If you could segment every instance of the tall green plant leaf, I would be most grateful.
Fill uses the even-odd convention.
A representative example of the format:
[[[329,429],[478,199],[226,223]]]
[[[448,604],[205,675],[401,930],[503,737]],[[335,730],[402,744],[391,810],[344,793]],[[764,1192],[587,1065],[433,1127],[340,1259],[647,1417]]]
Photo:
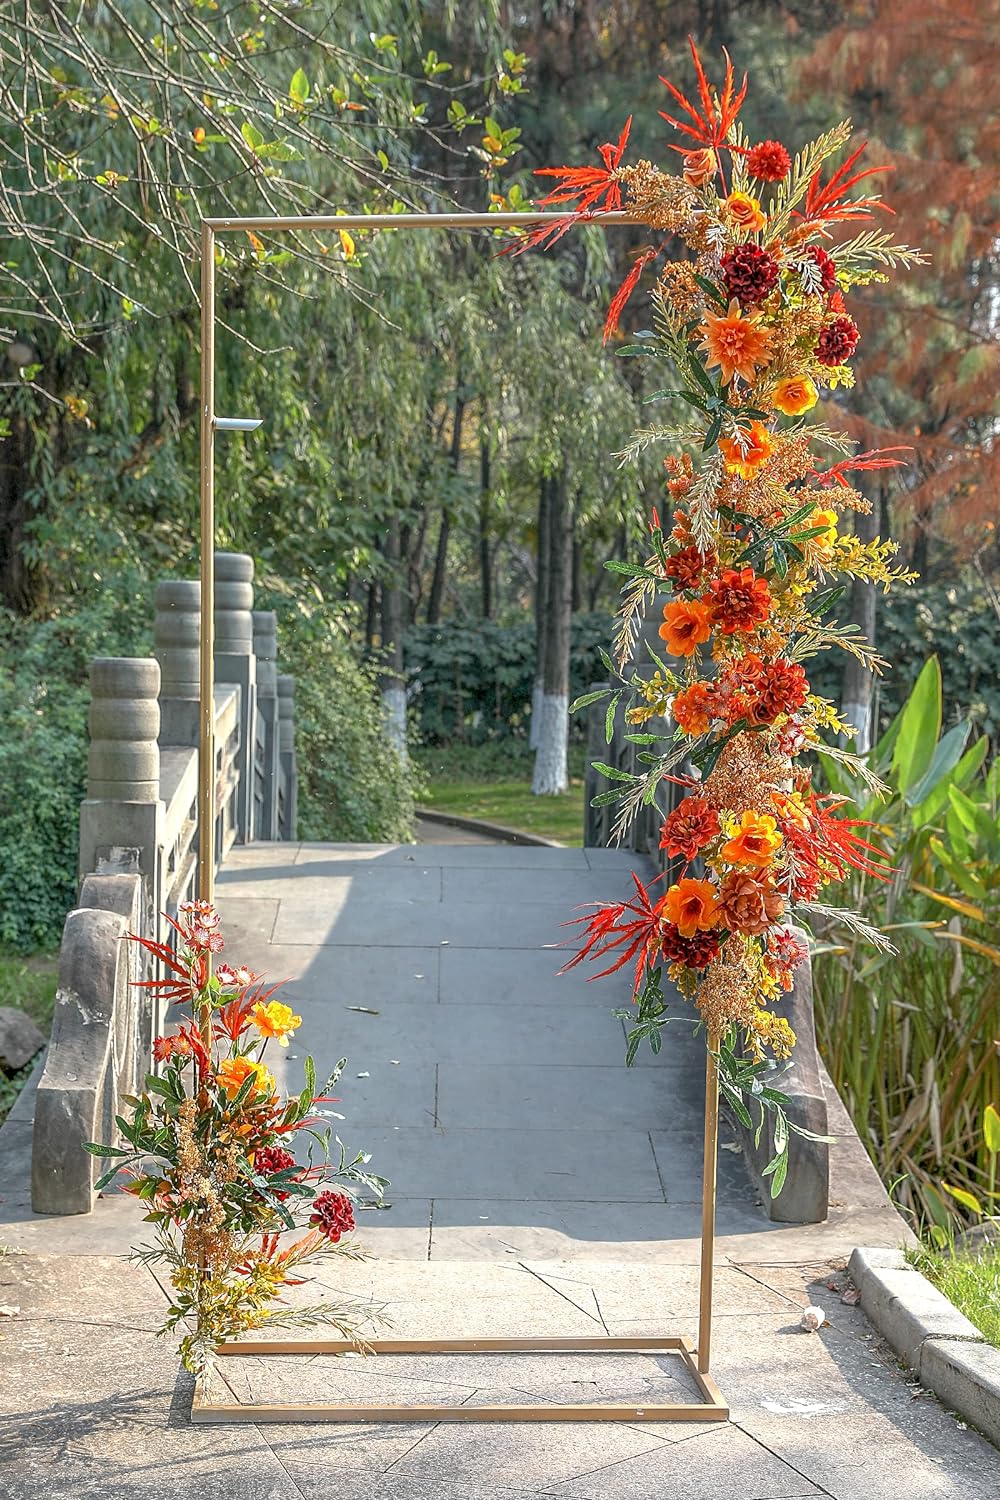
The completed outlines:
[[[905,795],[928,771],[938,742],[942,715],[942,685],[939,659],[934,655],[925,664],[902,712],[898,734],[895,741],[891,764],[891,779]]]
[[[934,749],[929,767],[920,780],[906,790],[904,799],[908,807],[915,808],[926,799],[933,790],[948,777],[960,760],[966,744],[970,725],[965,721],[954,726],[943,735]]]

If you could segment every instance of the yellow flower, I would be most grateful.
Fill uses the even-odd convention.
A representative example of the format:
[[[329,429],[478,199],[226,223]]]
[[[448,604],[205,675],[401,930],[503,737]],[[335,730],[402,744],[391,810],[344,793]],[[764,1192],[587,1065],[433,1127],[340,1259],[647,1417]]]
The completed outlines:
[[[817,388],[809,376],[788,377],[778,382],[772,396],[772,406],[786,415],[796,416],[800,415],[814,406],[818,398]]]
[[[834,548],[838,538],[837,529],[838,516],[834,510],[817,509],[808,517],[807,528],[812,529],[821,526],[825,528],[822,532],[809,539],[805,545],[819,561],[828,560],[832,557]]]
[[[256,1003],[251,1012],[251,1019],[263,1037],[277,1039],[281,1046],[287,1047],[289,1038],[302,1023],[302,1017],[294,1014],[289,1006],[273,1000],[266,1004]]]
[[[729,216],[738,227],[750,231],[757,231],[764,227],[766,220],[758,200],[750,195],[742,192],[735,192],[730,194],[725,203]]]
[[[217,1077],[217,1081],[230,1099],[234,1098],[249,1077],[254,1077],[254,1082],[249,1096],[269,1097],[275,1093],[275,1080],[262,1062],[243,1056],[222,1060]]]
[[[744,812],[741,820],[733,835],[720,851],[720,856],[726,863],[762,869],[769,865],[775,852],[783,842],[783,835],[777,828],[776,819],[768,814],[758,814],[751,809]]]

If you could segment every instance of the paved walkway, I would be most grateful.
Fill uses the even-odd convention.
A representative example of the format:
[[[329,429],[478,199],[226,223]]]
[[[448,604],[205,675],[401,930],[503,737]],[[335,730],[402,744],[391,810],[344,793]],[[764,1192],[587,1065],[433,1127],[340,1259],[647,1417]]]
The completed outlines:
[[[624,1069],[622,1028],[609,1011],[627,999],[627,981],[588,985],[579,972],[555,978],[567,909],[623,890],[630,861],[618,852],[444,843],[409,847],[271,845],[233,851],[218,890],[230,955],[289,980],[306,1041],[321,1065],[349,1056],[332,1122],[348,1146],[365,1146],[393,1185],[387,1210],[363,1216],[362,1237],[379,1259],[325,1273],[327,1286],[384,1301],[396,1335],[696,1333],[703,1050],[685,1025],[671,1026],[662,1056]],[[163,1298],[149,1271],[113,1258],[136,1239],[135,1205],[118,1196],[79,1220],[36,1220],[29,1214],[24,1173],[28,1099],[0,1163],[0,1242],[23,1252],[0,1259],[0,1302],[21,1311],[0,1325],[9,1345],[1,1371],[0,1500],[189,1496],[270,1500],[526,1500],[712,1500],[731,1491],[742,1500],[986,1500],[1000,1494],[1000,1455],[907,1381],[856,1308],[840,1303],[844,1258],[857,1243],[897,1245],[905,1233],[854,1141],[834,1147],[833,1210],[825,1226],[772,1226],[756,1201],[734,1141],[722,1131],[714,1372],[733,1409],[725,1427],[675,1424],[190,1428],[190,1388],[167,1344],[152,1337]],[[685,1388],[668,1358],[601,1356],[413,1361],[239,1360],[225,1371],[239,1393],[288,1400],[368,1399],[527,1400],[670,1400]],[[799,1309],[812,1300],[827,1308],[832,1326],[815,1336],[798,1332]],[[286,1084],[298,1086],[303,1058],[293,1045],[283,1059]]]

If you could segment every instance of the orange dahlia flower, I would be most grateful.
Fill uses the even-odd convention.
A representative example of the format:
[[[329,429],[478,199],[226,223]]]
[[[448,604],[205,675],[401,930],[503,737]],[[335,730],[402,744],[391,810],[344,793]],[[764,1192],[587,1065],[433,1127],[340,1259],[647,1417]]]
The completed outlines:
[[[760,326],[755,318],[746,318],[741,315],[738,302],[732,299],[725,315],[708,314],[700,330],[703,336],[700,348],[708,353],[707,368],[720,367],[724,384],[728,384],[736,373],[749,383],[753,383],[758,369],[767,365],[772,357],[773,332]]]
[[[726,200],[725,207],[732,222],[742,229],[749,231],[758,231],[764,227],[766,219],[758,200],[750,195],[742,192],[732,192]]]
[[[720,440],[719,446],[724,458],[727,471],[749,481],[753,480],[761,467],[771,457],[775,450],[771,435],[766,427],[759,420],[754,420],[749,429],[741,429],[743,439],[725,438]]]
[[[742,570],[724,569],[718,578],[713,581],[708,598],[711,604],[713,624],[718,624],[723,634],[727,635],[751,633],[768,618],[773,602],[766,578],[756,576],[752,567],[746,566]],[[757,658],[749,662],[748,673],[754,676],[757,672]]]
[[[773,882],[740,870],[732,870],[724,876],[719,889],[720,917],[728,929],[759,936],[780,919],[784,912],[784,903]]]
[[[669,603],[663,608],[664,622],[659,628],[658,634],[665,641],[670,654],[680,657],[688,657],[694,653],[698,645],[708,640],[711,634],[712,606],[700,600],[688,601],[679,600]]]
[[[683,937],[690,938],[699,930],[709,930],[718,923],[720,916],[716,887],[710,881],[685,878],[669,888],[661,905],[661,910],[666,919],[675,926]]]
[[[814,382],[807,376],[785,378],[778,382],[772,395],[772,406],[786,415],[797,416],[812,408],[818,400],[818,393]]]
[[[716,712],[712,687],[709,683],[698,681],[674,696],[672,710],[676,724],[688,735],[696,737],[706,732]]]
[[[217,1081],[231,1100],[249,1077],[254,1077],[254,1082],[250,1092],[251,1097],[256,1096],[270,1097],[275,1091],[275,1080],[263,1063],[245,1056],[239,1056],[222,1060],[217,1077]]]
[[[769,865],[775,853],[784,840],[774,817],[769,814],[759,814],[751,809],[744,812],[736,834],[722,846],[721,858],[730,864],[762,869]]]

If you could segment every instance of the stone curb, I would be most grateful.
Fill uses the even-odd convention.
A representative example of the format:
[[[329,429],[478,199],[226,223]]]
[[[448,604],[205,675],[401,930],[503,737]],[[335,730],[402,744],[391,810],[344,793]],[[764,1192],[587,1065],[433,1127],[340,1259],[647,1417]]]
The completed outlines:
[[[491,822],[439,811],[418,804],[415,815],[417,819],[493,836],[502,842],[521,845],[560,848],[567,847],[558,841]]]
[[[919,1378],[921,1385],[934,1393],[949,1408],[963,1416],[1000,1448],[1000,1350],[989,1344],[971,1322],[897,1250],[855,1248],[850,1260],[849,1273],[861,1295],[860,1304],[868,1319]]]

